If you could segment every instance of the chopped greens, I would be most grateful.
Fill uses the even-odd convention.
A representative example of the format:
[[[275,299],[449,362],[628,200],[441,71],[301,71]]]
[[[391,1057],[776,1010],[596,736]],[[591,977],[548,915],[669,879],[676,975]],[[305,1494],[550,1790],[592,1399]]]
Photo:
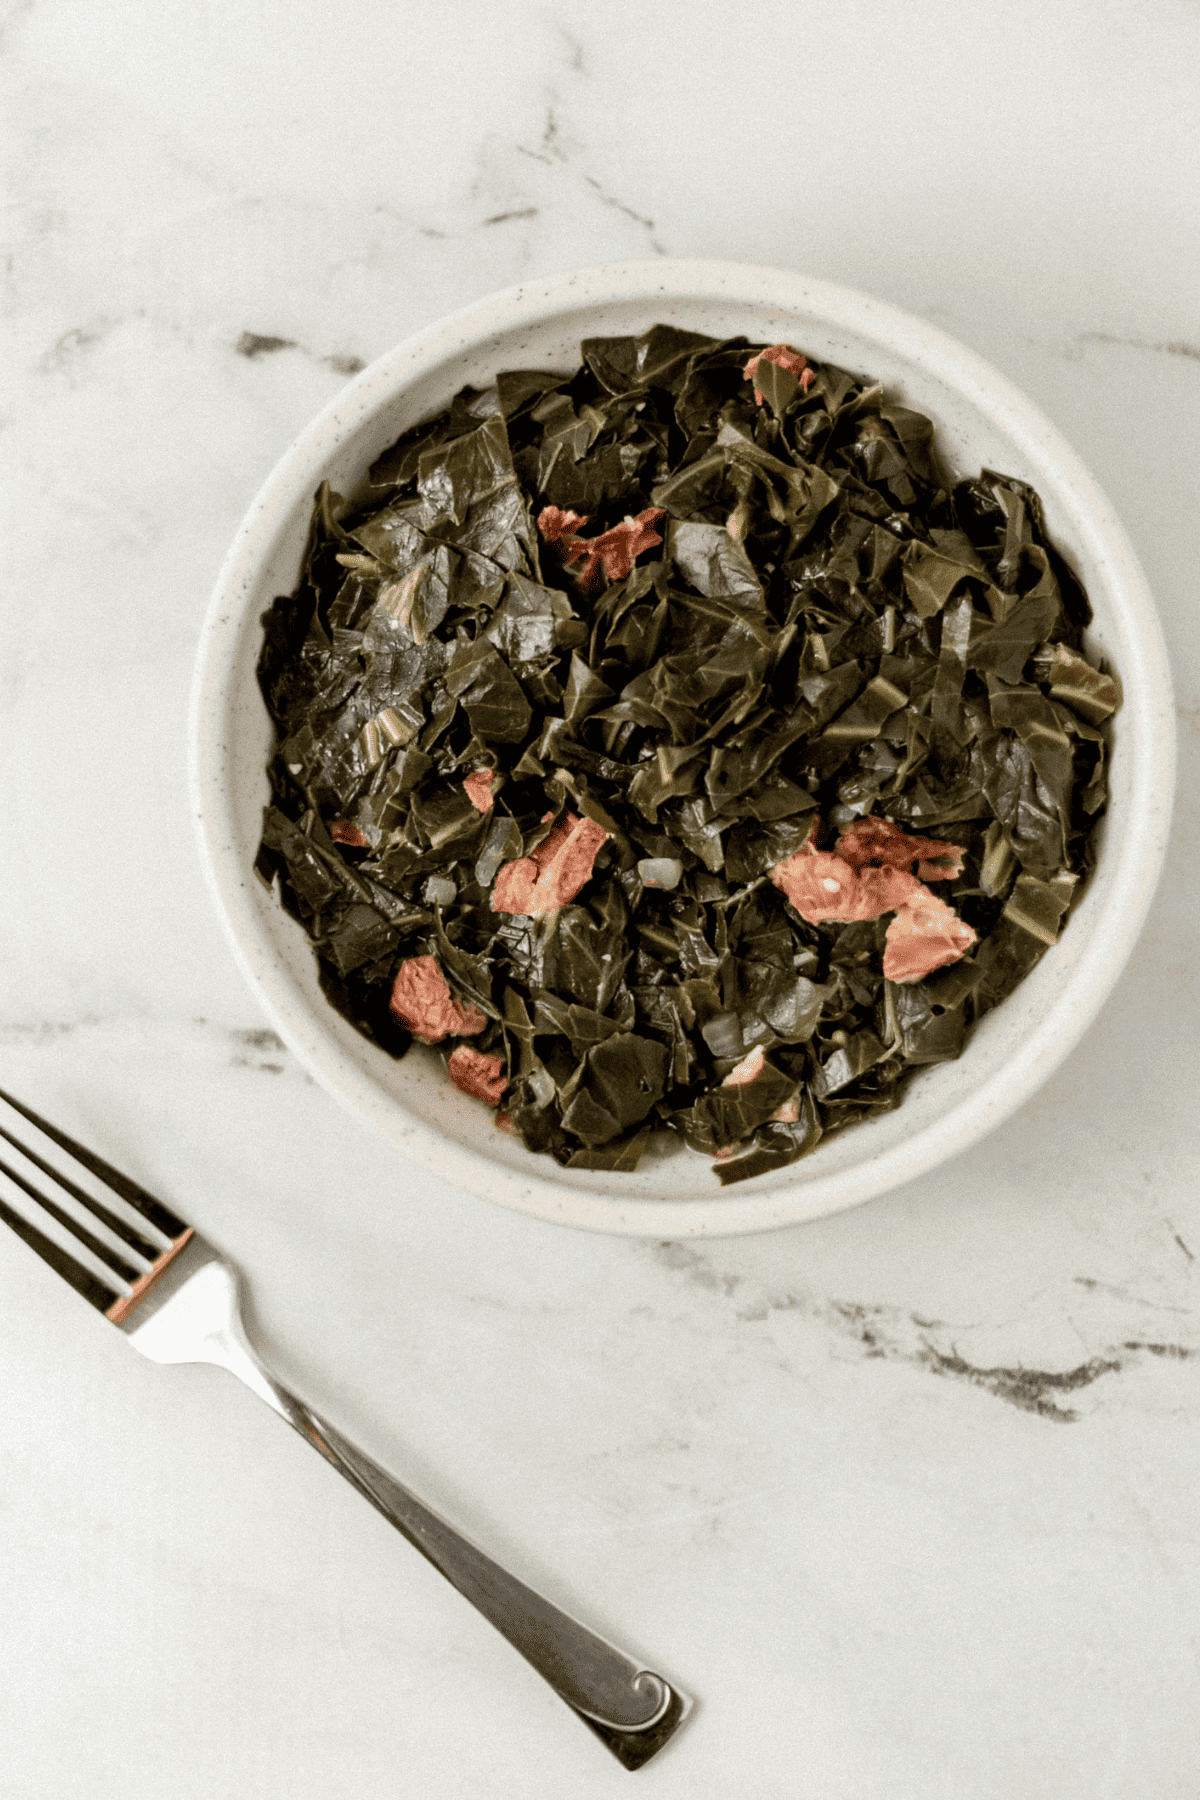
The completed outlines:
[[[756,346],[655,325],[640,336],[586,340],[574,375],[513,371],[407,432],[372,465],[367,493],[351,505],[321,486],[298,587],[268,611],[258,677],[278,734],[257,870],[311,937],[328,1001],[386,1053],[403,1056],[414,1036],[444,1045],[450,1078],[535,1149],[572,1168],[632,1170],[655,1127],[675,1131],[730,1183],[790,1164],[830,1133],[895,1107],[911,1070],[959,1056],[975,1020],[1003,999],[1053,943],[1093,857],[1094,828],[1107,800],[1105,722],[1120,703],[1118,681],[1083,654],[1087,596],[1046,533],[1038,494],[994,470],[955,482],[940,467],[931,423],[868,381],[784,345]]]

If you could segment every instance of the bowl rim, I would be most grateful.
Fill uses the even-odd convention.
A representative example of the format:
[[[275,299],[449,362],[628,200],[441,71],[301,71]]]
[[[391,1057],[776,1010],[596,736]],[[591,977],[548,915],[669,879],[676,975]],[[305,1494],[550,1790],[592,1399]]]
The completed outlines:
[[[196,842],[204,878],[235,960],[275,1029],[305,1069],[353,1113],[394,1140],[441,1177],[515,1210],[584,1229],[651,1237],[721,1236],[781,1228],[847,1208],[899,1186],[970,1147],[1013,1114],[1069,1055],[1106,1002],[1139,935],[1162,870],[1174,796],[1174,716],[1169,665],[1157,613],[1137,556],[1111,504],[1085,466],[1040,409],[984,359],[932,325],[866,293],[784,270],[730,262],[666,259],[595,265],[540,277],[478,299],[420,329],[374,361],[337,393],[285,450],[247,510],[221,567],[198,641],[188,718],[188,780]],[[988,1081],[914,1135],[854,1167],[763,1190],[730,1188],[710,1198],[630,1199],[555,1182],[549,1160],[532,1156],[524,1174],[448,1139],[384,1098],[331,1040],[317,1038],[263,924],[237,851],[222,724],[256,569],[295,507],[298,493],[311,491],[342,444],[408,385],[435,371],[453,352],[599,299],[611,301],[733,300],[813,313],[912,361],[985,413],[1038,463],[1053,462],[1059,488],[1071,493],[1076,528],[1109,572],[1127,622],[1128,654],[1120,672],[1126,692],[1156,698],[1135,711],[1127,749],[1134,771],[1128,831],[1121,840],[1109,901],[1065,987],[1016,1052]]]

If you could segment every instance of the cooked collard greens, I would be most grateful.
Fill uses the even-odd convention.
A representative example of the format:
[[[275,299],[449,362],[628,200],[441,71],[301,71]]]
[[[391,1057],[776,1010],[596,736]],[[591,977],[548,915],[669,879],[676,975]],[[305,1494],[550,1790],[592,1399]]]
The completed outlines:
[[[994,470],[956,482],[941,469],[930,421],[864,379],[783,345],[756,346],[655,325],[639,337],[587,339],[575,374],[514,370],[405,433],[372,466],[366,491],[350,503],[321,486],[298,588],[267,612],[259,680],[278,733],[257,870],[311,937],[328,1001],[388,1054],[402,1057],[415,1037],[448,1049],[448,1075],[534,1149],[571,1168],[632,1170],[654,1129],[675,1131],[729,1183],[793,1162],[827,1134],[894,1108],[913,1069],[959,1056],[974,1021],[1004,998],[1054,942],[1093,854],[1094,827],[1106,803],[1106,721],[1120,700],[1116,681],[1083,654],[1087,596],[1046,533],[1037,493]]]

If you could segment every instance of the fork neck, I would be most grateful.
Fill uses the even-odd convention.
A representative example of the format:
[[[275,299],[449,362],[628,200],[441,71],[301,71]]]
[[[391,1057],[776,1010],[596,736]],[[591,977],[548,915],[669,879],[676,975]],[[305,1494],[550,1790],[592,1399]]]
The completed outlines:
[[[134,1347],[157,1363],[207,1362],[225,1369],[250,1389],[329,1460],[341,1467],[339,1453],[328,1443],[315,1416],[265,1369],[249,1342],[241,1318],[235,1270],[195,1236],[162,1259],[173,1264],[164,1271],[161,1283],[119,1321]]]

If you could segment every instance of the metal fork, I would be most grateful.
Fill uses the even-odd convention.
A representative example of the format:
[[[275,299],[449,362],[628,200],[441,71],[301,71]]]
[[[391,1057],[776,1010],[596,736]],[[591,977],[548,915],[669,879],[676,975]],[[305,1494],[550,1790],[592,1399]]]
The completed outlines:
[[[15,1136],[9,1114],[0,1116],[0,1136],[25,1159],[27,1173],[0,1157],[0,1170],[25,1197],[19,1211],[0,1196],[0,1218],[153,1362],[212,1362],[236,1375],[325,1458],[498,1629],[628,1770],[641,1768],[674,1736],[693,1704],[678,1688],[520,1582],[361,1452],[270,1375],[248,1343],[238,1304],[238,1278],[232,1266],[190,1226],[137,1184],[0,1089],[6,1106],[117,1196],[122,1209],[101,1202],[48,1160],[49,1146],[30,1147],[26,1130]],[[32,1203],[72,1241],[69,1251],[25,1215]],[[53,1186],[48,1195],[28,1169],[32,1168]]]

